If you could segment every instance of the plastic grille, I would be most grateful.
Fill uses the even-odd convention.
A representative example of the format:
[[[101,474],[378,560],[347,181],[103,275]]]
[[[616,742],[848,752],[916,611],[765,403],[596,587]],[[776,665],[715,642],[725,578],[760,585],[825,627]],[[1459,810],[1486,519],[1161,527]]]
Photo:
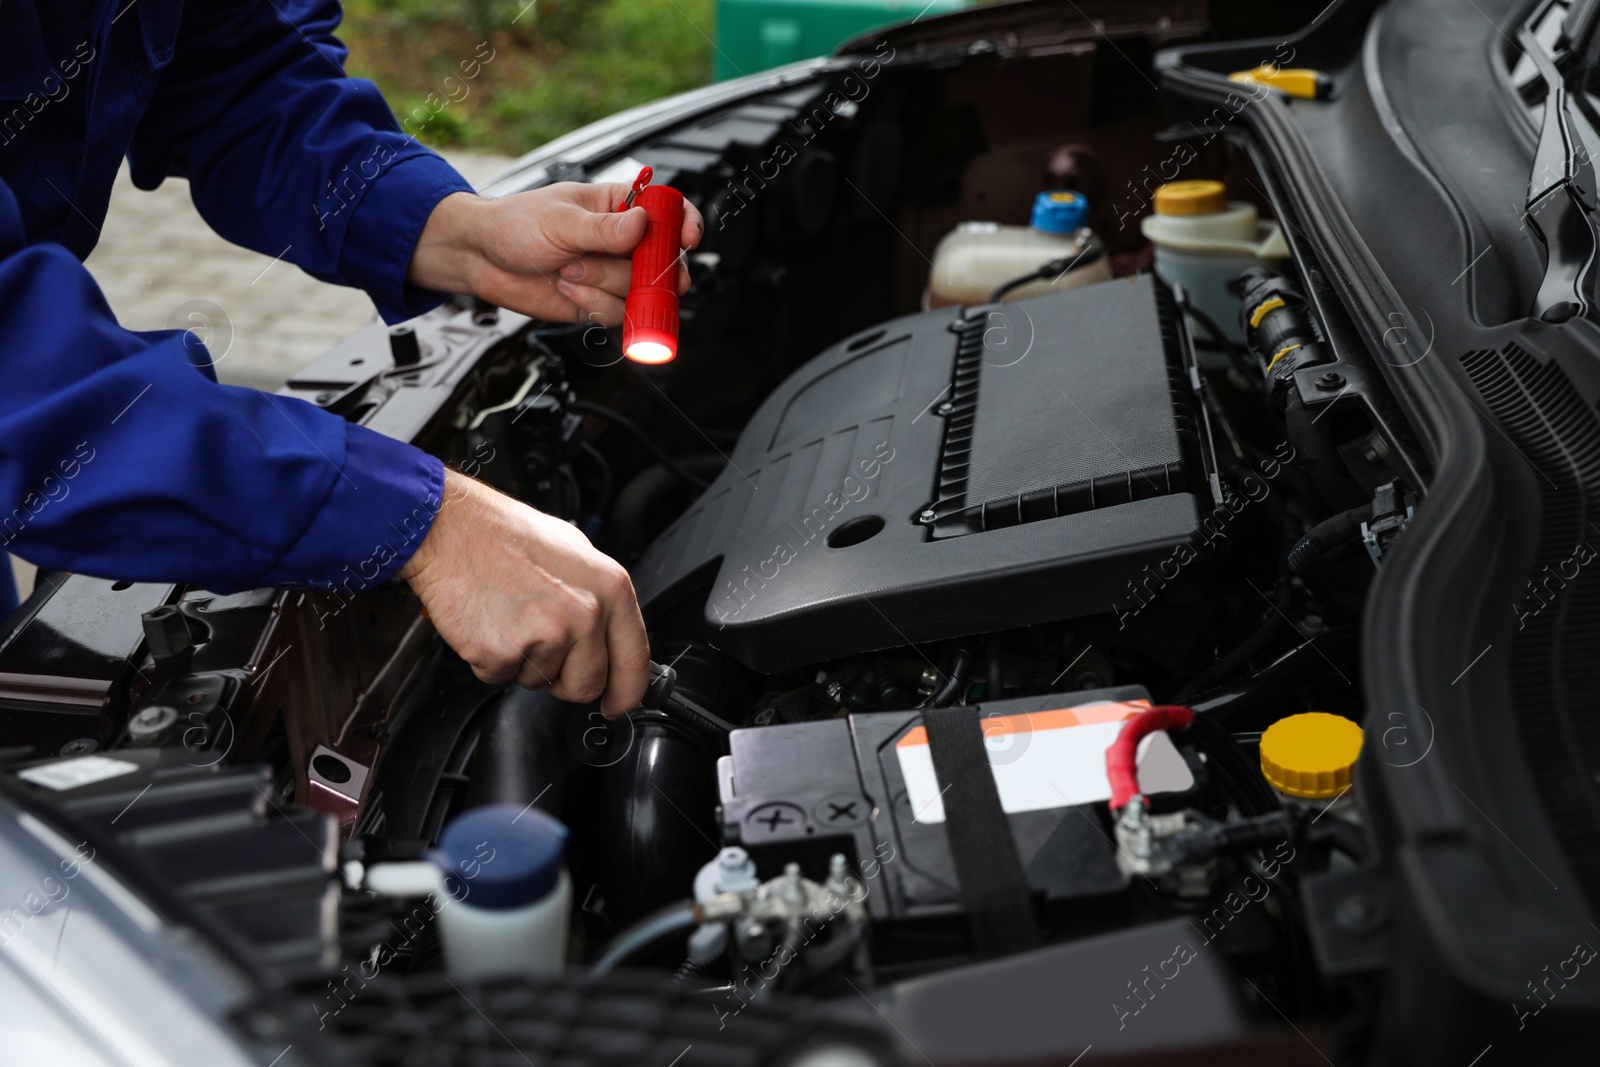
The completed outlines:
[[[804,1049],[821,1046],[854,1048],[879,1065],[899,1064],[885,1035],[873,1027],[835,1019],[813,1005],[766,992],[698,992],[695,981],[678,985],[652,974],[618,972],[597,981],[576,976],[472,982],[433,975],[372,981],[339,1010],[321,1016],[333,1038],[338,1062],[363,1067],[437,1067],[450,1064],[515,1067],[636,1067],[643,1064],[687,1066],[756,1067],[787,1062]]]
[[[1035,326],[1026,301],[1000,311],[977,309],[956,324],[958,340],[936,482],[932,531],[934,539],[982,532],[1189,491],[1201,469],[1201,432],[1186,371],[1175,308],[1166,287],[1144,277],[1136,282],[1105,283],[1100,287],[1126,304],[1114,330],[1106,324],[1107,308],[1095,307],[1096,320],[1040,321],[1037,328],[1064,327],[1096,332],[1096,340],[1067,346],[1073,361],[1052,367],[1020,360],[1016,364],[987,362],[986,337],[998,327],[990,320],[997,315]],[[1060,430],[1018,422],[1015,415],[1052,410]],[[1003,397],[986,396],[985,381],[1006,390]],[[1005,456],[985,456],[1002,439],[1006,439]],[[1074,381],[1089,388],[1075,398]]]
[[[1511,657],[1518,734],[1526,759],[1541,770],[1534,783],[1568,859],[1581,881],[1591,907],[1600,908],[1600,758],[1600,719],[1591,708],[1600,680],[1600,567],[1578,567],[1573,577],[1567,565],[1580,545],[1596,545],[1596,498],[1600,491],[1600,422],[1555,362],[1542,365],[1520,347],[1509,345],[1501,351],[1473,351],[1462,358],[1463,367],[1512,441],[1538,470],[1542,498],[1538,547],[1530,581],[1541,583],[1548,598],[1542,610],[1530,613],[1514,636]]]

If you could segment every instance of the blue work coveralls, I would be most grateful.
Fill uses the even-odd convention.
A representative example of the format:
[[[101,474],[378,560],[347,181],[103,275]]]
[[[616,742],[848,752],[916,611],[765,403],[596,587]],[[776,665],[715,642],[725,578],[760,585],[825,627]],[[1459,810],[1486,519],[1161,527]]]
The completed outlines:
[[[96,244],[117,170],[126,156],[135,185],[150,190],[168,176],[186,177],[199,213],[231,242],[292,262],[319,278],[364,289],[390,323],[422,313],[442,297],[407,285],[403,277],[424,222],[440,198],[471,187],[450,165],[403,133],[374,85],[345,76],[335,0],[8,0],[0,4],[0,545],[41,566],[119,579],[190,582],[220,592],[270,585],[377,583],[399,569],[419,543],[441,502],[443,465],[423,452],[295,400],[218,383],[191,334],[122,329],[82,261]]]

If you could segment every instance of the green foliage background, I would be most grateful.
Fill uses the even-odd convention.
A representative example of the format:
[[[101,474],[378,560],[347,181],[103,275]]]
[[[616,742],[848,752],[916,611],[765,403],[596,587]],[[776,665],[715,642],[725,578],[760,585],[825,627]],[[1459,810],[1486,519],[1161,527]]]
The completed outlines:
[[[349,73],[375,81],[399,116],[413,118],[410,128],[426,143],[519,154],[575,128],[630,106],[705,84],[709,79],[714,0],[539,0],[531,5],[520,0],[346,0],[341,37],[350,49]],[[464,77],[476,61],[476,77]]]

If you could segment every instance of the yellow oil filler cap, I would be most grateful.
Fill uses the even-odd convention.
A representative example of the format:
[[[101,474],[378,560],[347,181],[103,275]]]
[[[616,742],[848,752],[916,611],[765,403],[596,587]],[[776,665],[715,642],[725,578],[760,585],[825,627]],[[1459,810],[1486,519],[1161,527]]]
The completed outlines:
[[[1260,764],[1263,774],[1274,788],[1291,796],[1309,799],[1332,798],[1349,788],[1353,769],[1362,746],[1363,731],[1360,726],[1341,716],[1320,712],[1309,712],[1289,716],[1272,724],[1262,735],[1260,743]]]
[[[1305,99],[1325,99],[1331,91],[1332,81],[1323,73],[1308,68],[1281,68],[1267,63],[1250,70],[1235,72],[1229,75],[1230,80],[1241,84],[1261,86],[1279,90],[1294,98]]]
[[[1222,182],[1213,180],[1183,180],[1163,184],[1155,190],[1153,203],[1156,215],[1166,216],[1190,216],[1211,215],[1223,212],[1228,206],[1226,186]]]

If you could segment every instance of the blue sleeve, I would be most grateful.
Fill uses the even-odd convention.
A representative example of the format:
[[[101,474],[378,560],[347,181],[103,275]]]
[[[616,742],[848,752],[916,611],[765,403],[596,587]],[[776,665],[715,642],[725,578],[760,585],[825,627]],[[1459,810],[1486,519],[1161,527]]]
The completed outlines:
[[[139,124],[129,154],[134,183],[149,190],[168,176],[187,177],[198,212],[224,238],[272,257],[280,256],[321,279],[366,289],[386,321],[393,322],[422,313],[441,301],[441,295],[405,284],[405,273],[424,222],[441,198],[472,187],[448,163],[401,131],[375,85],[343,73],[344,50],[331,33],[341,17],[336,0],[199,0],[185,4],[175,51]]]
[[[444,469],[436,458],[299,401],[215,383],[206,351],[182,331],[132,332],[119,327],[88,271],[60,244],[28,244],[17,201],[6,183],[0,184],[0,417],[0,544],[38,565],[118,579],[190,582],[222,593],[268,585],[308,584],[359,591],[393,574],[421,543],[441,501]]]

